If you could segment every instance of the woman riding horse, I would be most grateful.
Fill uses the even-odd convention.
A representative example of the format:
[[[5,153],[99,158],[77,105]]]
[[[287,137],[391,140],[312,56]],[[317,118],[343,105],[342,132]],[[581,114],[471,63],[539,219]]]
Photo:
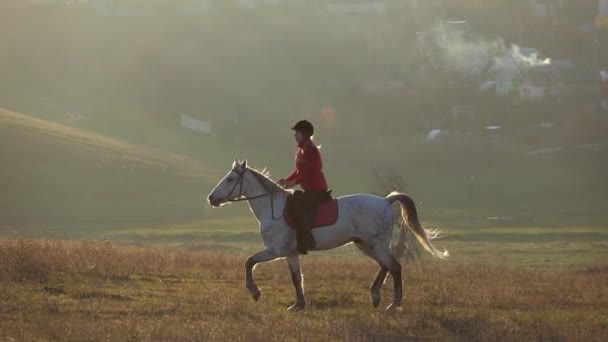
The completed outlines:
[[[303,191],[296,191],[294,194],[294,204],[291,214],[295,220],[297,227],[296,231],[297,247],[300,254],[307,254],[308,250],[315,248],[315,242],[310,230],[309,213],[314,210],[318,203],[330,199],[327,182],[322,170],[323,165],[319,149],[312,140],[314,129],[313,125],[307,120],[301,120],[294,125],[291,129],[295,131],[294,135],[298,148],[296,152],[295,163],[296,170],[286,178],[278,181],[277,184],[285,188],[291,188],[299,184]]]

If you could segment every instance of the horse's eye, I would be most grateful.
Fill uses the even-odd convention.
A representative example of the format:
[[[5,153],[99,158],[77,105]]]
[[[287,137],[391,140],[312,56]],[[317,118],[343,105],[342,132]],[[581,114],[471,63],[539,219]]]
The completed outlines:
[[[228,177],[227,180],[227,182],[232,182],[233,180],[233,178],[232,177]]]

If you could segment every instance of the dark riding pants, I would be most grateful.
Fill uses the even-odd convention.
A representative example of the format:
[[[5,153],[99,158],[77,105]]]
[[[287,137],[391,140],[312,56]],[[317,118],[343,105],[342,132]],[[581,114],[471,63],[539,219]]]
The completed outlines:
[[[307,250],[315,247],[315,243],[311,231],[311,224],[314,220],[314,215],[317,205],[322,202],[331,199],[330,191],[322,190],[310,190],[306,191],[295,191],[293,196],[294,204],[292,208],[292,215],[296,222],[296,236],[298,243],[298,249],[301,253],[305,254]]]
[[[306,215],[308,219],[312,219],[316,208],[319,204],[323,202],[331,199],[330,191],[324,190],[312,190],[302,191],[298,190],[293,193],[294,204],[295,204],[293,208],[294,212],[292,214],[296,217],[300,215]]]

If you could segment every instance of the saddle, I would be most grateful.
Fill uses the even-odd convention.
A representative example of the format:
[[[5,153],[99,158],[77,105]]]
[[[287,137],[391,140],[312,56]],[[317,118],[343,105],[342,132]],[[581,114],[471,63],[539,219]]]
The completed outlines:
[[[309,220],[309,228],[312,229],[335,224],[338,218],[338,203],[337,198],[334,198],[329,195],[327,200],[318,203],[316,207],[308,210],[307,213]],[[296,220],[291,213],[293,212],[292,207],[297,204],[294,200],[294,195],[290,194],[287,198],[283,213],[285,221],[293,230],[297,228]]]

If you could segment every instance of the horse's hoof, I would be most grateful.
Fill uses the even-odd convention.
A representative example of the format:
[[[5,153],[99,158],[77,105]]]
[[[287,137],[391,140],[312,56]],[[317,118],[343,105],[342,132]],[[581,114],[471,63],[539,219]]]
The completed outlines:
[[[249,288],[249,290],[251,294],[253,299],[257,302],[259,299],[261,294],[260,290],[256,287],[252,288]]]
[[[392,302],[386,309],[386,311],[396,311],[401,309],[401,307],[402,303],[396,302]]]
[[[377,308],[381,300],[380,296],[376,296],[372,295],[372,304],[374,308]]]
[[[296,312],[301,311],[305,309],[305,304],[303,303],[295,303],[294,305],[290,306],[287,310],[290,312]]]

